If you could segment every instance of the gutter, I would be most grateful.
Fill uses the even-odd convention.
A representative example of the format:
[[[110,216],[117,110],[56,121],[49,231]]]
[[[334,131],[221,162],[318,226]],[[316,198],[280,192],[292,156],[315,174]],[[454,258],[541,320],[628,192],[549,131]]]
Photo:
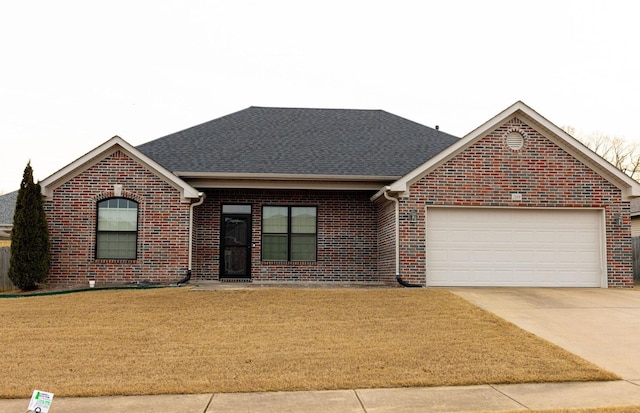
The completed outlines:
[[[193,241],[193,222],[194,208],[202,204],[207,196],[202,192],[198,192],[199,199],[197,202],[190,204],[189,229],[188,256],[188,264],[187,273],[184,278],[178,281],[177,285],[180,286],[184,284],[190,280],[192,272]]]
[[[388,193],[392,187],[386,185],[381,191],[382,195],[388,200],[394,202],[395,206],[395,273],[397,282],[404,287],[411,288],[422,288],[423,286],[419,284],[415,284],[409,283],[403,280],[400,274],[400,247],[399,224],[399,201],[396,197],[391,197]]]

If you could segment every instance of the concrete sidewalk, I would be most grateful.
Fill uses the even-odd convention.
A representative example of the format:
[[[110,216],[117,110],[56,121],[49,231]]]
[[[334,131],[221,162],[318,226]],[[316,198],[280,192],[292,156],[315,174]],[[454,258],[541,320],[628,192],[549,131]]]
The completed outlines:
[[[532,409],[579,408],[617,406],[640,406],[640,382],[614,381],[606,382],[494,385],[424,388],[339,390],[331,391],[278,392],[262,393],[221,393],[211,394],[70,398],[54,397],[50,413],[85,413],[89,412],[112,413],[165,413],[237,413],[241,412],[264,413],[304,412],[309,413],[383,413],[400,412],[404,413],[506,411],[526,411]],[[27,412],[29,399],[0,400],[0,413]]]

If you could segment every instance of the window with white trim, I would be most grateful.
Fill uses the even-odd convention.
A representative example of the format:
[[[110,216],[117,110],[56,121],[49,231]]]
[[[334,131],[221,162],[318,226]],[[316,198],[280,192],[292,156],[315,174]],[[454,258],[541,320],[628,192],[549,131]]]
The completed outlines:
[[[137,224],[138,210],[138,202],[125,198],[111,198],[99,202],[97,216],[96,247],[96,259],[136,259],[137,255],[137,242],[138,228]]]

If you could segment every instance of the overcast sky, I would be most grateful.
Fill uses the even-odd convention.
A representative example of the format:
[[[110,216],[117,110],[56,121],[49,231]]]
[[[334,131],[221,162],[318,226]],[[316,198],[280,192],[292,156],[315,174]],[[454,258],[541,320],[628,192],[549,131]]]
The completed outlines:
[[[554,0],[354,1],[211,0],[7,1],[0,2],[0,193],[18,189],[26,163],[31,160],[36,179],[42,180],[116,134],[136,145],[251,106],[381,109],[461,137],[520,99],[558,126],[574,126],[578,134],[596,131],[640,141],[639,105],[640,87],[640,26],[632,1]]]

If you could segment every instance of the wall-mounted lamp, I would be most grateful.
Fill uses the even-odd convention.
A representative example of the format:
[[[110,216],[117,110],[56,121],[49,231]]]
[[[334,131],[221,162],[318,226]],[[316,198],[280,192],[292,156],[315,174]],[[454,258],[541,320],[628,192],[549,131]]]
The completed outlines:
[[[622,219],[621,214],[617,213],[615,214],[614,215],[614,221],[615,225],[621,226],[620,225],[622,224]]]
[[[409,215],[410,222],[417,222],[417,211],[415,210],[410,210]]]

